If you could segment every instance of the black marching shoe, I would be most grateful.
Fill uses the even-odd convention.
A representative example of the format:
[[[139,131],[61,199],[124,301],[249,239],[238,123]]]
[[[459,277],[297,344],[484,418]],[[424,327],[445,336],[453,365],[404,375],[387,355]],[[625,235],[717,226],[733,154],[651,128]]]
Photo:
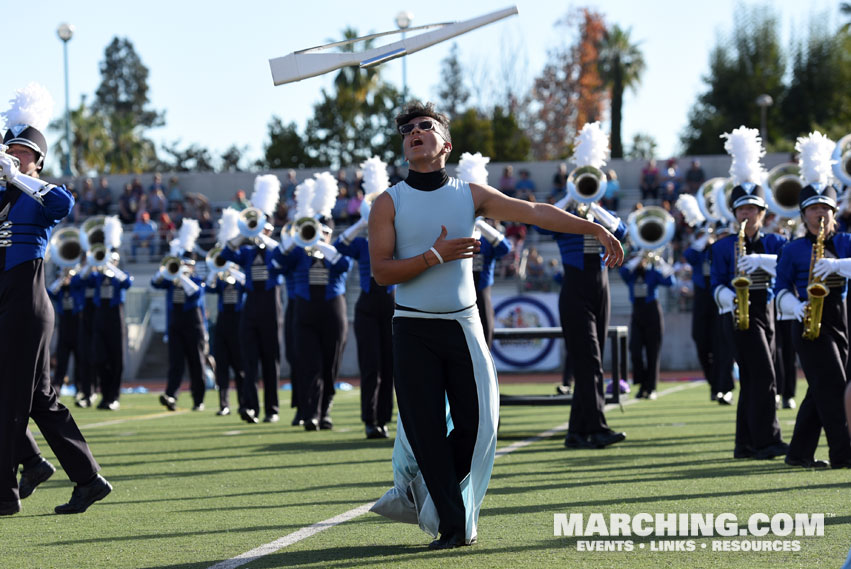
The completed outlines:
[[[442,534],[440,538],[433,541],[429,544],[428,548],[432,550],[452,549],[458,547],[466,546],[465,539],[463,534],[453,533],[448,534]],[[470,545],[472,545],[473,541]]]
[[[259,420],[256,415],[255,411],[253,409],[239,408],[239,414],[242,420],[250,424],[255,424],[259,422]]]
[[[320,429],[320,424],[318,419],[309,419],[304,421],[303,426],[306,431],[316,431]]]
[[[784,456],[788,453],[789,445],[786,443],[781,441],[756,450],[753,455],[753,458],[757,460],[770,460],[779,456]]]
[[[754,449],[749,446],[742,445],[735,446],[733,455],[735,459],[744,459],[753,458],[755,453]]]
[[[782,403],[782,408],[787,409],[795,409],[797,406],[796,402],[794,398],[783,398]]]
[[[389,438],[389,433],[386,426],[386,425],[381,424],[383,425],[377,425],[376,427],[381,434],[381,438]]]
[[[302,426],[304,425],[304,421],[301,417],[300,413],[297,409],[293,419],[291,423],[291,426]]]
[[[55,473],[56,469],[49,461],[41,457],[39,462],[33,466],[23,468],[19,484],[19,493],[20,499],[24,499],[30,496],[35,490],[38,485],[46,481]]]
[[[217,416],[226,416],[230,414],[230,408],[227,406],[222,406],[216,413]]]
[[[159,398],[159,402],[163,405],[170,411],[176,411],[176,399],[166,394],[161,394]]]
[[[817,459],[807,460],[791,456],[787,454],[784,460],[785,464],[795,467],[801,467],[809,469],[824,469],[830,467],[830,464],[826,461]]]
[[[68,503],[56,507],[54,511],[58,514],[73,514],[85,512],[91,505],[107,496],[112,490],[112,486],[101,476],[98,473],[93,480],[84,485],[79,485],[75,486],[71,498]]]
[[[265,423],[275,423],[279,421],[279,415],[276,413],[274,413],[270,415],[266,415],[263,421]]]
[[[565,439],[564,444],[565,447],[571,449],[586,449],[595,448],[588,440],[588,436],[579,434],[574,432],[568,432]]]
[[[7,515],[13,515],[21,511],[21,503],[19,499],[14,501],[6,501],[0,502],[0,516]]]
[[[331,418],[326,416],[320,419],[319,424],[319,430],[333,430],[333,423]]]
[[[386,432],[383,432],[378,426],[374,425],[366,425],[365,430],[367,439],[379,439],[387,437]]]
[[[720,405],[732,405],[733,399],[733,393],[730,391],[726,392],[720,392],[716,395],[717,401]]]
[[[588,441],[592,446],[592,448],[601,449],[616,443],[621,442],[626,439],[626,434],[622,432],[615,432],[610,430],[608,431],[593,433],[588,436]]]

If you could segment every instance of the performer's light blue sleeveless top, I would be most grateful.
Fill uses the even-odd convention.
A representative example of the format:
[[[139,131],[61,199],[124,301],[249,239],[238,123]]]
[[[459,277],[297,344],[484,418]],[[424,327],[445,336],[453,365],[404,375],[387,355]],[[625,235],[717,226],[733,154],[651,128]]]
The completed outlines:
[[[469,184],[451,177],[447,184],[433,191],[416,190],[403,181],[387,189],[395,205],[396,259],[403,259],[420,256],[432,246],[440,234],[442,225],[447,226],[447,239],[473,236],[475,217],[473,200]],[[396,303],[402,306],[428,312],[447,313],[457,311],[475,304],[476,298],[472,269],[472,258],[448,261],[444,264],[432,266],[416,277],[397,286]]]

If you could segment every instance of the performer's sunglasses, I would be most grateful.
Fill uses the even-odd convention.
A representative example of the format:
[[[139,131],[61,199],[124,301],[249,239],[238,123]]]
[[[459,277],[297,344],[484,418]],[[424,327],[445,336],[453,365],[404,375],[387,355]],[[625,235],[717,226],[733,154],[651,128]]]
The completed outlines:
[[[417,123],[412,123],[401,125],[398,128],[399,133],[403,136],[410,134],[415,128],[419,128],[422,131],[438,130],[436,127],[435,121],[429,120],[424,120]]]

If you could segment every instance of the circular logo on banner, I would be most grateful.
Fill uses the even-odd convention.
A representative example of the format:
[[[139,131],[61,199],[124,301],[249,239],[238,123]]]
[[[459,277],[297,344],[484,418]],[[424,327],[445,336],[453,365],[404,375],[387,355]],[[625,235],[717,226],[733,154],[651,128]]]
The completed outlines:
[[[559,326],[549,307],[534,297],[526,296],[514,296],[499,303],[494,310],[495,328],[534,328]],[[492,348],[492,353],[495,358],[509,365],[522,368],[534,366],[546,358],[552,350],[556,340],[552,338],[532,338],[530,339],[514,339],[494,340]]]

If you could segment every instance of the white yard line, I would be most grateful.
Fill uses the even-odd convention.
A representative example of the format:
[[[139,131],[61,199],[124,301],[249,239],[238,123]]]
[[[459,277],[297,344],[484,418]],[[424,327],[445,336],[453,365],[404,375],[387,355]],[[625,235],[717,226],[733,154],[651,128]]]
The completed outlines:
[[[254,561],[262,557],[276,552],[309,537],[367,513],[375,502],[371,502],[357,507],[342,514],[300,529],[276,540],[209,567],[208,569],[234,569]],[[512,444],[496,451],[495,459],[542,440],[549,438],[568,428],[568,423],[567,422],[529,438]],[[657,392],[660,397],[690,388],[698,384],[698,382],[688,382]],[[638,399],[630,399],[623,402],[624,406],[636,403]],[[606,405],[606,410],[617,409],[617,405]]]

